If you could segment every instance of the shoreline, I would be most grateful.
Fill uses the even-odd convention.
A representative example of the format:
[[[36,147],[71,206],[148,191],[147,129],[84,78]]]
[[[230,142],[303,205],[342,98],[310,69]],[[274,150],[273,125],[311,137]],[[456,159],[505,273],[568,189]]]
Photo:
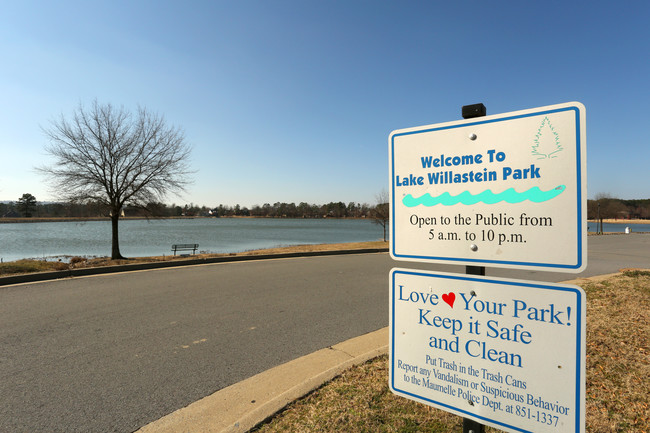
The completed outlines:
[[[221,217],[207,216],[176,216],[154,217],[137,216],[135,217],[120,217],[120,221],[153,220],[169,220],[192,219],[283,219],[294,219],[298,220],[309,219],[318,220],[323,219],[346,220],[371,220],[371,218],[359,217],[328,217],[308,218],[294,217],[296,218],[282,217],[258,216],[225,216]],[[102,221],[111,222],[110,217],[32,217],[28,218],[24,217],[14,217],[6,218],[0,217],[0,224],[25,223],[40,223],[63,222],[83,222]],[[647,221],[650,225],[650,220]]]
[[[109,222],[111,221],[110,217],[32,217],[28,218],[24,217],[17,217],[13,218],[0,218],[0,224],[25,223],[39,223],[62,222],[79,222],[104,221]],[[184,217],[179,217],[121,217],[120,221],[129,220],[152,220],[175,219],[185,219],[204,218],[202,217]]]
[[[271,249],[253,250],[241,253],[206,255],[193,255],[131,258],[115,260],[106,257],[102,258],[88,259],[79,257],[70,263],[33,260],[22,260],[0,263],[0,288],[8,285],[72,277],[76,277],[121,272],[135,271],[184,266],[257,260],[287,258],[355,254],[382,253],[388,253],[387,242],[380,241],[351,243],[333,244],[303,245],[294,247],[283,247]]]
[[[621,219],[603,219],[603,223],[606,224],[650,224],[650,219],[645,220],[641,219],[633,219],[629,220]],[[591,219],[586,220],[590,223],[596,223],[599,221],[592,219]]]
[[[138,220],[163,220],[186,219],[243,219],[247,218],[272,219],[369,219],[367,218],[332,217],[320,218],[299,218],[256,216],[225,216],[221,217],[205,216],[180,216],[150,217],[139,216],[137,217],[121,217],[119,221]],[[110,221],[110,217],[32,217],[28,218],[24,217],[20,217],[4,218],[0,217],[0,224],[19,223],[63,222],[103,221]],[[650,224],[650,219],[603,219],[603,223],[612,224]],[[587,222],[592,223],[597,223],[598,221],[594,219],[588,219]]]

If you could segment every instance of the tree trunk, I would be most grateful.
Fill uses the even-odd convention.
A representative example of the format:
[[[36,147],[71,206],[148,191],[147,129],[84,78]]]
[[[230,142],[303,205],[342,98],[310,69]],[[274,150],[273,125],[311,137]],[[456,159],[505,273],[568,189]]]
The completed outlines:
[[[115,260],[125,258],[120,254],[119,243],[119,233],[118,226],[120,214],[120,210],[113,210],[111,215],[112,231],[112,248],[111,259]]]

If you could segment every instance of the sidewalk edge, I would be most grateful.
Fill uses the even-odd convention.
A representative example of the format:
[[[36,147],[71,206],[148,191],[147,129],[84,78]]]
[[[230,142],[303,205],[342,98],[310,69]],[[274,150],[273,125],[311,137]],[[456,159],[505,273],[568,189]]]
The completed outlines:
[[[276,413],[291,402],[307,394],[351,367],[365,362],[388,352],[388,327],[346,341],[275,367],[228,387],[161,418],[139,429],[137,433],[207,432],[224,433],[244,433]]]

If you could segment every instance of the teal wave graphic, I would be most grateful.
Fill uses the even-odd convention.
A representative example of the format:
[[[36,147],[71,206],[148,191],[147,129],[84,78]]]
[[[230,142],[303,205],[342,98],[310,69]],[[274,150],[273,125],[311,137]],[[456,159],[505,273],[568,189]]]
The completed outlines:
[[[532,202],[539,203],[550,200],[561,194],[566,188],[563,184],[548,191],[542,191],[537,186],[523,192],[517,192],[514,188],[510,188],[500,193],[493,193],[490,189],[477,194],[472,194],[468,191],[466,191],[454,196],[446,192],[436,197],[432,197],[428,192],[419,198],[415,198],[410,194],[406,195],[401,202],[408,207],[415,207],[419,205],[430,207],[438,205],[449,206],[458,204],[471,205],[481,202],[487,204],[495,204],[504,201],[511,204],[518,203],[528,200]]]

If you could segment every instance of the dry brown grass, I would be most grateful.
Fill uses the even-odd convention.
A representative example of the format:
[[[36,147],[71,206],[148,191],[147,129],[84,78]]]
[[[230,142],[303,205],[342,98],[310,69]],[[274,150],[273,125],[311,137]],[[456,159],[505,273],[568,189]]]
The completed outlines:
[[[650,331],[650,271],[625,271],[621,276],[584,286],[588,296],[587,327],[587,420],[588,430],[592,432],[650,432],[650,351],[649,347]]]
[[[60,262],[51,262],[36,260],[20,260],[16,261],[0,263],[0,276],[20,274],[64,270],[68,269],[68,264]]]
[[[119,260],[113,260],[109,258],[94,258],[88,259],[80,257],[72,257],[68,263],[42,260],[22,260],[4,263],[0,263],[0,276],[22,274],[47,271],[106,266],[177,260],[231,256],[248,256],[307,252],[324,251],[356,250],[367,249],[388,248],[388,243],[380,240],[375,242],[365,242],[292,246],[248,251],[239,253],[221,254],[199,254],[188,257],[179,255],[175,256],[171,255],[150,257],[131,258]]]
[[[650,422],[649,395],[650,385],[650,354],[648,346],[650,331],[650,271],[627,271],[617,276],[603,281],[586,283],[583,287],[587,294],[587,377],[586,416],[587,432],[598,433],[648,433]],[[384,356],[349,370],[306,397],[292,404],[274,418],[255,429],[257,433],[292,432],[320,432],[324,433],[359,432],[418,432],[443,433],[463,431],[460,417],[393,395],[388,388],[388,359]],[[487,428],[486,432],[497,432],[497,429]]]
[[[387,383],[388,373],[388,361],[386,355],[364,364],[351,368],[329,383],[304,398],[292,404],[283,412],[268,423],[261,426],[255,431],[260,433],[281,432],[415,432],[421,431],[434,432],[462,431],[462,420],[458,417],[417,403],[394,395],[389,391]]]
[[[363,242],[349,243],[327,244],[303,245],[295,246],[281,247],[269,249],[255,250],[239,253],[236,254],[240,255],[278,254],[283,253],[308,252],[321,251],[329,251],[350,250],[365,249],[388,248],[388,242],[378,241],[372,242]]]
[[[650,220],[646,219],[603,219],[604,224],[605,223],[620,224],[649,224]],[[594,220],[590,220],[588,221],[597,222]]]

